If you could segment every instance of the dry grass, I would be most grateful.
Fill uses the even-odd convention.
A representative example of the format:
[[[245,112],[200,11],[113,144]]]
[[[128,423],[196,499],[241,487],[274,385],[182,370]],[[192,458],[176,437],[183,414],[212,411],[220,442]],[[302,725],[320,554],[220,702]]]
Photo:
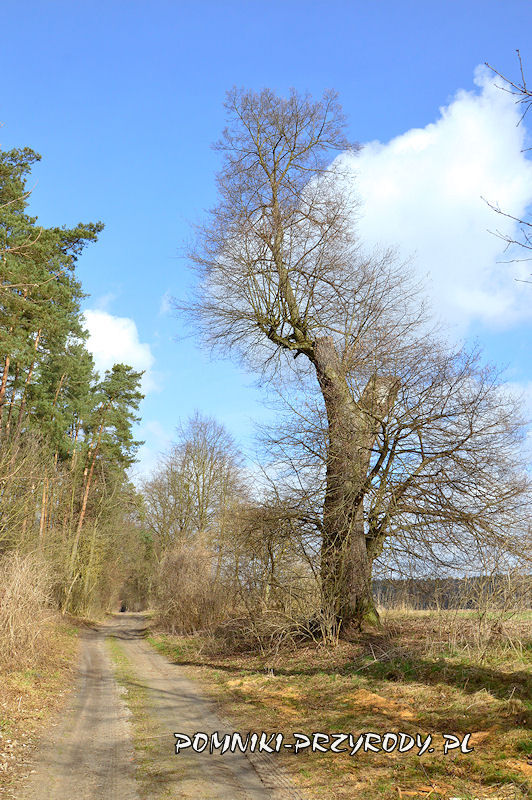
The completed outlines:
[[[197,677],[241,731],[312,732],[400,732],[433,736],[434,752],[419,757],[416,753],[359,753],[354,757],[344,754],[318,753],[282,754],[278,755],[309,797],[325,800],[348,800],[419,798],[479,798],[521,798],[530,793],[532,772],[532,646],[530,618],[497,619],[479,633],[479,621],[472,613],[394,613],[385,616],[381,632],[361,634],[355,641],[328,648],[314,644],[266,655],[216,653],[215,642],[199,637],[153,637],[151,642]],[[472,733],[473,753],[443,756],[443,732],[462,736]]]
[[[48,567],[38,554],[30,554],[22,555],[16,551],[0,558],[0,667],[7,669],[14,666],[31,666],[39,656],[46,644],[53,615],[50,605],[52,583]]]
[[[32,654],[32,665],[11,663],[10,669],[3,668],[0,686],[0,794],[4,791],[9,797],[9,791],[17,776],[26,769],[26,762],[44,727],[54,714],[64,703],[72,685],[75,668],[78,645],[77,629],[68,619],[55,617],[48,624],[45,646],[35,649]]]
[[[19,772],[23,771],[26,759],[47,720],[62,703],[71,683],[77,645],[76,629],[65,619],[59,617],[50,604],[52,580],[47,566],[38,554],[22,554],[14,552],[3,557],[0,562],[0,666],[2,677],[0,684],[0,790],[8,791]]]

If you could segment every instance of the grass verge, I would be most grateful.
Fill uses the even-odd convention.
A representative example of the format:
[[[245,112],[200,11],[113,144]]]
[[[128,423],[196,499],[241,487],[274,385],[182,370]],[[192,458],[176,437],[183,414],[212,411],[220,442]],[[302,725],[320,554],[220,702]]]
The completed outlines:
[[[16,665],[3,669],[0,684],[0,795],[3,791],[7,796],[20,774],[24,773],[31,752],[46,724],[63,705],[72,687],[79,643],[78,636],[79,629],[72,620],[54,618],[49,620],[45,645],[33,654],[31,664],[18,667]]]
[[[507,800],[529,796],[532,776],[532,650],[528,623],[510,633],[507,629],[480,647],[474,624],[468,633],[468,621],[460,620],[460,636],[451,630],[452,617],[410,613],[389,617],[378,634],[363,634],[356,640],[332,649],[314,645],[263,657],[254,653],[228,653],[204,637],[149,636],[150,643],[195,678],[240,730],[282,732],[290,739],[292,732],[354,733],[374,732],[382,736],[387,732],[432,736],[433,751],[419,756],[417,747],[406,753],[360,752],[355,755],[303,751],[296,756],[284,753],[280,757],[296,783],[309,797],[324,800],[349,800],[418,798],[475,800]],[[471,753],[443,752],[444,733],[462,738],[469,732]]]

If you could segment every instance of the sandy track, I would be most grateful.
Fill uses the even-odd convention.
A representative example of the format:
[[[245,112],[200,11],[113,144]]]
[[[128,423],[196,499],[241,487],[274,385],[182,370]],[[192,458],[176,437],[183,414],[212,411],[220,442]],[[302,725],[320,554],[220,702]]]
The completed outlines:
[[[92,800],[108,798],[114,800],[138,800],[134,775],[133,750],[127,710],[121,698],[104,645],[104,637],[100,631],[89,631],[83,634],[77,687],[72,700],[59,723],[43,738],[31,773],[22,783],[14,796],[20,800]]]
[[[120,614],[98,630],[89,632],[83,636],[78,686],[72,701],[59,725],[43,741],[33,767],[35,771],[23,781],[15,798],[22,800],[139,800],[134,774],[133,750],[129,713],[122,700],[104,644],[105,636],[113,636],[128,659],[138,684],[147,691],[150,717],[157,732],[150,744],[156,779],[151,790],[143,785],[144,797],[181,800],[300,800],[300,795],[271,757],[226,753],[197,753],[189,749],[174,755],[175,731],[191,735],[198,731],[226,733],[232,728],[215,713],[212,703],[203,697],[196,684],[184,677],[179,668],[152,650],[142,638],[145,621],[142,615]]]

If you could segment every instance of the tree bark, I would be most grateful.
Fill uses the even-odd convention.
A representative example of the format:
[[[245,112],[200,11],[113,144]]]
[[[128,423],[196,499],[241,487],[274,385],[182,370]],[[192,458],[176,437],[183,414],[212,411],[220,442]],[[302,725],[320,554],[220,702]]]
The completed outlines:
[[[353,399],[341,361],[332,338],[325,335],[314,342],[313,362],[324,400],[328,422],[328,443],[325,498],[323,512],[323,536],[321,560],[322,599],[324,610],[346,632],[353,628],[361,629],[363,622],[378,624],[379,618],[372,596],[371,585],[372,559],[368,552],[364,512],[364,497],[369,487],[371,453],[382,418],[389,411],[398,388],[395,379],[371,377],[357,403]]]
[[[105,425],[107,412],[112,404],[114,398],[110,398],[106,406],[101,408],[102,415],[97,435],[96,442],[89,447],[88,458],[90,461],[90,468],[88,461],[84,471],[85,483],[81,508],[71,553],[69,564],[69,575],[72,576],[74,572],[77,553],[83,525],[85,518],[89,495],[95,466],[97,456],[99,451],[102,435]]]
[[[5,402],[5,396],[7,380],[9,372],[10,360],[10,356],[6,354],[5,358],[4,365],[0,387],[0,426],[2,420],[3,410]]]
[[[24,411],[26,403],[28,388],[30,384],[35,366],[36,361],[33,360],[29,368],[25,382],[20,404],[16,427],[16,438],[20,435]],[[37,352],[41,336],[42,329],[38,329],[34,342],[34,351]]]

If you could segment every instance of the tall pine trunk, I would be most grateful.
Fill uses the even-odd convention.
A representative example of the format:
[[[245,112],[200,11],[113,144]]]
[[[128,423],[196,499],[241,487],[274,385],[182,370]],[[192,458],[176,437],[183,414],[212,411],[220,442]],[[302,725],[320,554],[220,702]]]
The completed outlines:
[[[5,356],[3,371],[2,372],[2,378],[0,384],[0,427],[1,425],[3,412],[5,401],[5,397],[7,380],[9,372],[10,362],[10,355]]]

